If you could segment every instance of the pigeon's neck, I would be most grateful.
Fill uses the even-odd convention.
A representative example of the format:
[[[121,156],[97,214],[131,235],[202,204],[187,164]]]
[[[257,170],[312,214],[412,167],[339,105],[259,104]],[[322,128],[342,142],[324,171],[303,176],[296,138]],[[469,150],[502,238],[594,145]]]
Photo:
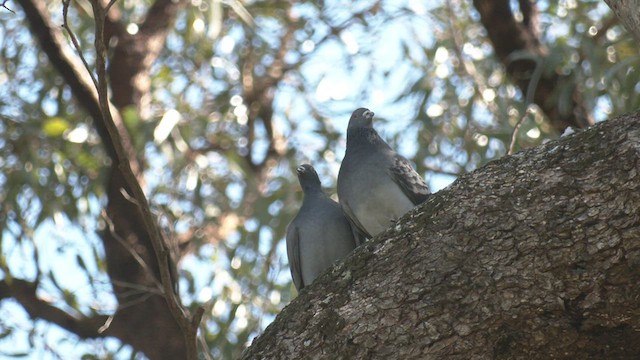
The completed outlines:
[[[361,128],[349,129],[347,132],[347,149],[355,149],[363,147],[376,147],[381,146],[384,148],[389,148],[388,144],[380,137],[376,130],[372,128],[360,127]]]
[[[329,197],[322,191],[321,187],[312,187],[303,189],[304,195],[302,204],[302,208],[308,209],[314,207],[318,204],[318,200]]]
[[[316,196],[323,194],[324,194],[322,190],[321,186],[314,184],[307,184],[303,186],[303,190],[305,197]]]

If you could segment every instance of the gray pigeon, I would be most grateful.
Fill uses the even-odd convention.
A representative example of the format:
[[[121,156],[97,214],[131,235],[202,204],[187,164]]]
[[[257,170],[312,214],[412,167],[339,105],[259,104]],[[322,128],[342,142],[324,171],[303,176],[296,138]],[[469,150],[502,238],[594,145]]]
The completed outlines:
[[[417,205],[425,201],[429,193],[429,189],[422,178],[412,167],[408,160],[395,152],[389,146],[379,135],[373,127],[372,122],[374,113],[366,108],[359,108],[353,112],[348,125],[346,153],[341,165],[337,182],[337,189],[340,203],[346,215],[350,221],[364,236],[371,238],[389,227],[392,223]]]
[[[298,291],[307,286],[320,274],[337,261],[346,257],[356,246],[352,229],[339,204],[334,201],[322,191],[320,181],[316,172],[310,164],[302,164],[297,169],[298,178],[304,194],[303,203],[298,213],[288,226],[286,236],[287,252],[291,274],[295,285]]]

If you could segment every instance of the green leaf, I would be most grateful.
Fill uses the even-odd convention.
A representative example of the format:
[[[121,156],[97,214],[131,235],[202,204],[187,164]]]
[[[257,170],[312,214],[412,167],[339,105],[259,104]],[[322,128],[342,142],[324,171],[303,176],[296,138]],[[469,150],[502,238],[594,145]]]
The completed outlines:
[[[65,119],[58,117],[53,117],[48,119],[44,122],[42,130],[46,136],[53,137],[58,137],[62,135],[65,131],[69,129],[71,125]]]
[[[136,109],[135,106],[127,106],[122,110],[123,119],[127,128],[131,131],[133,131],[137,129],[140,124],[140,118]]]
[[[78,254],[76,254],[76,259],[78,266],[86,272],[88,272],[88,270],[85,263],[83,258]]]
[[[2,339],[12,334],[13,333],[13,329],[9,328],[4,328],[0,334],[0,339]]]
[[[84,354],[83,356],[82,354],[81,360],[96,360],[100,359],[100,358],[92,354]]]

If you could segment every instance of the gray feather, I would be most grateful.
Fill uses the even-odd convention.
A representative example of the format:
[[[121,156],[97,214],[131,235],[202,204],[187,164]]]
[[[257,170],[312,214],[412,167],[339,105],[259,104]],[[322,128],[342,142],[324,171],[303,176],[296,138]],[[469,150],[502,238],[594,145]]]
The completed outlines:
[[[368,237],[374,236],[388,228],[396,220],[417,205],[425,201],[429,193],[428,187],[422,178],[412,167],[408,160],[396,153],[378,134],[372,126],[373,113],[367,109],[361,108],[352,113],[347,132],[347,146],[338,177],[338,193],[341,204],[345,213],[355,228]]]
[[[303,288],[302,273],[300,263],[300,251],[299,247],[300,243],[298,228],[292,223],[287,229],[286,235],[287,253],[289,261],[290,270],[294,284],[297,290]]]
[[[317,174],[311,165],[305,164],[297,168],[299,178],[304,194],[303,203],[298,213],[288,226],[286,238],[289,263],[294,284],[299,291],[307,286],[324,271],[335,263],[348,255],[357,245],[351,225],[339,205],[323,192]]]

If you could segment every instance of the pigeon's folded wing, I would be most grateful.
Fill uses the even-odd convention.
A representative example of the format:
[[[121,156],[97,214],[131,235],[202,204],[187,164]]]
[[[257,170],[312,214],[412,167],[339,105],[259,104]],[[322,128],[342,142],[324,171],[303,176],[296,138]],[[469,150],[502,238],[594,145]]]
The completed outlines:
[[[299,291],[304,287],[300,262],[300,245],[299,232],[297,226],[293,223],[289,225],[287,230],[286,237],[287,253],[290,264],[290,269],[294,284]]]
[[[406,196],[412,201],[415,206],[425,201],[429,193],[428,187],[422,178],[412,167],[407,159],[397,154],[395,154],[392,165],[389,170],[393,180],[401,189]]]

